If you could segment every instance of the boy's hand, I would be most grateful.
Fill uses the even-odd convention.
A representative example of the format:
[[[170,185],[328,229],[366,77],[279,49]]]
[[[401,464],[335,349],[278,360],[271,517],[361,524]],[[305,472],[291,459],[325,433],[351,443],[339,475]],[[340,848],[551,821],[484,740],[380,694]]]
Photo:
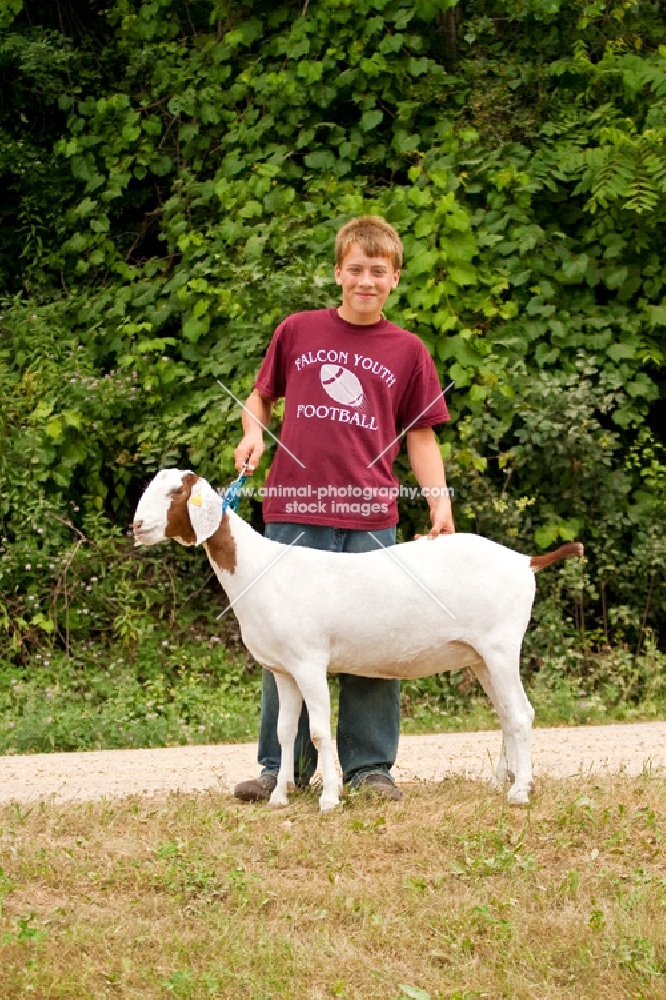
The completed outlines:
[[[432,526],[431,530],[428,534],[427,538],[435,538],[441,534],[446,534],[455,533],[455,529],[450,496],[446,493],[443,497],[431,498],[429,501],[431,522]],[[420,534],[415,534],[415,540],[425,536]]]
[[[247,473],[250,474],[256,469],[263,454],[264,448],[263,438],[252,434],[246,434],[234,452],[235,469],[240,472],[247,462]]]
[[[427,537],[434,538],[441,534],[455,533],[450,496],[447,489],[444,466],[440,450],[432,427],[427,427],[407,431],[407,450],[412,469],[417,480],[428,500],[432,528]],[[416,534],[415,538],[424,537]]]
[[[247,462],[247,472],[250,474],[255,471],[264,452],[263,429],[269,424],[273,403],[270,399],[263,397],[255,388],[244,404],[241,417],[244,435],[240,443],[234,452],[235,467],[240,472]]]

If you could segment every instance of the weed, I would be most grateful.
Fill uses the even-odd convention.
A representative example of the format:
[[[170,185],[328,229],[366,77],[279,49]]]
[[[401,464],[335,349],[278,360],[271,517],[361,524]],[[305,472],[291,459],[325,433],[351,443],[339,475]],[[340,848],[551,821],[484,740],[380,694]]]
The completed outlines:
[[[156,627],[150,639],[134,649],[132,663],[126,647],[70,642],[70,657],[55,649],[46,656],[37,655],[23,671],[0,664],[0,753],[21,753],[151,747],[255,740],[258,729],[262,671],[231,645],[226,649],[217,636],[201,624],[171,634]],[[458,678],[446,675],[421,681],[422,688],[410,682],[404,684],[403,703],[409,706],[401,728],[406,733],[497,728],[497,716],[475,681],[462,695],[456,686]],[[650,718],[666,714],[658,704],[610,706],[580,699],[577,685],[562,678],[556,687],[546,687],[537,679],[529,692],[540,725]],[[337,686],[332,678],[333,709],[337,707]]]
[[[17,929],[13,932],[5,932],[0,939],[0,944],[4,947],[14,942],[23,945],[34,944],[42,940],[46,937],[46,931],[33,927],[31,922],[34,918],[34,914],[30,914],[29,916],[17,919],[16,923]]]

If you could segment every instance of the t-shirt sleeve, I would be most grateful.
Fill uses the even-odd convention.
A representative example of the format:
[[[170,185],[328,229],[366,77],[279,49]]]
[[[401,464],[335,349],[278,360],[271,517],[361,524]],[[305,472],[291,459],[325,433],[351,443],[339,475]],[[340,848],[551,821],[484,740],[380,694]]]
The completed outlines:
[[[286,322],[282,322],[276,329],[255,381],[254,386],[261,395],[273,401],[285,395],[286,383],[284,339]]]
[[[435,426],[447,422],[450,418],[434,362],[424,345],[420,356],[400,402],[397,417],[398,428],[409,430]]]

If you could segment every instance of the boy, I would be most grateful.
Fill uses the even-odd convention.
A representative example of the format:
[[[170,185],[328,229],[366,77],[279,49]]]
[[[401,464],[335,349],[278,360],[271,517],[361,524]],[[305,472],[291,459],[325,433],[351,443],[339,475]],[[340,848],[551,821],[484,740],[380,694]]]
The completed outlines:
[[[289,545],[303,532],[297,544],[336,551],[361,552],[395,544],[397,481],[391,468],[406,429],[408,457],[420,488],[427,489],[432,527],[430,537],[455,531],[442,459],[432,427],[450,419],[431,356],[419,338],[384,319],[381,309],[399,281],[403,247],[395,230],[381,217],[363,216],[345,224],[336,235],[335,278],[343,293],[339,308],[292,314],[277,328],[242,416],[244,436],[235,453],[236,467],[256,468],[264,449],[262,429],[268,425],[274,401],[285,396],[285,409],[280,442],[267,481],[263,511],[267,537]],[[345,784],[353,788],[365,787],[382,797],[398,800],[403,796],[389,775],[397,753],[400,718],[399,681],[341,675],[337,746]],[[277,734],[278,697],[273,675],[264,669],[259,747],[260,777],[237,784],[234,794],[245,802],[267,799],[275,786],[281,757]],[[316,767],[316,752],[309,739],[307,712],[303,705],[295,751],[297,785],[307,785]]]

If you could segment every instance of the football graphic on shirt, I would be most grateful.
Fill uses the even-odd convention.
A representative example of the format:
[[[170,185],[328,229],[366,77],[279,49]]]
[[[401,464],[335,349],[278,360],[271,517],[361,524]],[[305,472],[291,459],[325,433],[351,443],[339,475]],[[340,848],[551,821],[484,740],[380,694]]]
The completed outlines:
[[[337,402],[353,407],[360,407],[363,402],[363,388],[357,376],[351,371],[338,365],[330,364],[324,364],[321,369],[320,376],[322,385],[327,394]]]

